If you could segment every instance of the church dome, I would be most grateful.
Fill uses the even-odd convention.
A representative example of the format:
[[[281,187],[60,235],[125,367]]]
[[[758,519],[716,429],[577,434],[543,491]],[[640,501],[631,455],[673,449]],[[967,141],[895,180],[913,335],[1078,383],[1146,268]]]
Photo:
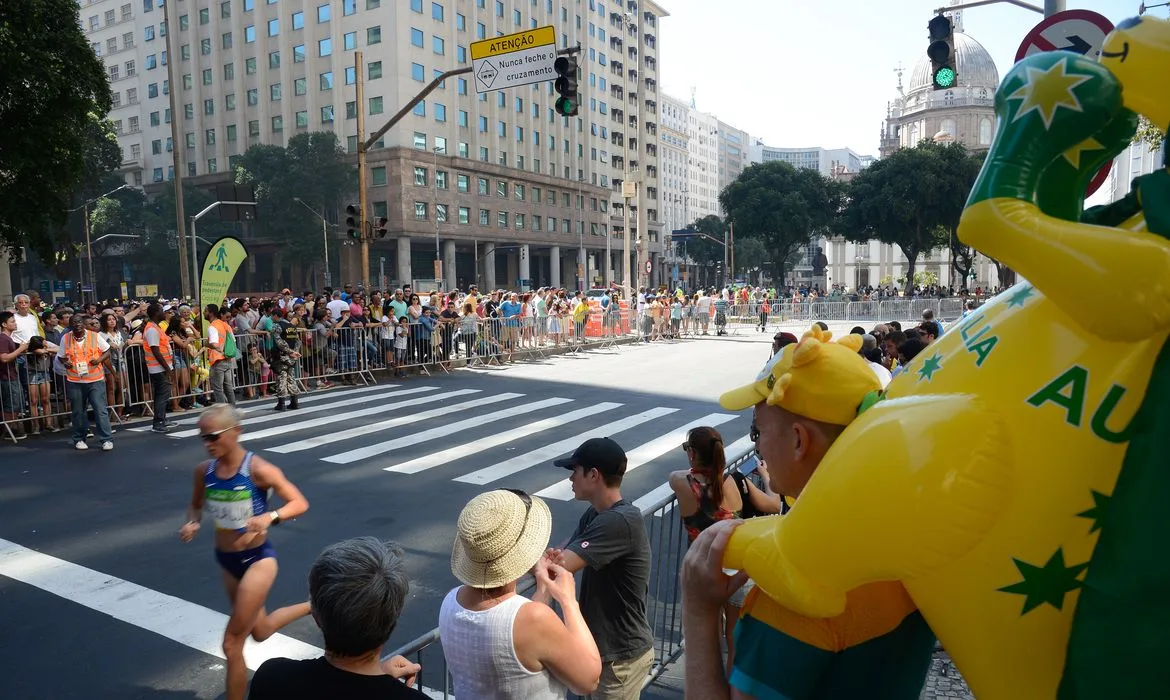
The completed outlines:
[[[989,88],[993,93],[999,84],[999,75],[994,61],[988,52],[979,42],[962,32],[954,32],[956,60],[957,85],[961,87]],[[929,58],[923,53],[912,73],[907,94],[911,95],[921,92],[933,91],[932,68]]]

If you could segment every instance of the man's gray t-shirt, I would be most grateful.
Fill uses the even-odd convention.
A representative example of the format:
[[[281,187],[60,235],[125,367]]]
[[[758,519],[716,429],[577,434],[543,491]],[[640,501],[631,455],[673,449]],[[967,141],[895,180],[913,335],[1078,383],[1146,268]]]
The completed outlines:
[[[579,598],[583,616],[593,634],[603,662],[625,660],[639,657],[652,647],[653,640],[646,612],[646,598],[648,589],[651,553],[641,511],[622,499],[601,514],[591,506],[585,512],[565,549],[578,555],[587,565],[583,571]]]

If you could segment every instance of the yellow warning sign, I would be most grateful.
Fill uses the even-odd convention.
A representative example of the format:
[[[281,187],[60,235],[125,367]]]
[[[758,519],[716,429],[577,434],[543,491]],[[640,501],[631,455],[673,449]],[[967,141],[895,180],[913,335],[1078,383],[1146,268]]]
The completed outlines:
[[[516,52],[543,46],[556,45],[555,29],[551,25],[499,37],[473,42],[470,47],[472,60],[474,60]]]

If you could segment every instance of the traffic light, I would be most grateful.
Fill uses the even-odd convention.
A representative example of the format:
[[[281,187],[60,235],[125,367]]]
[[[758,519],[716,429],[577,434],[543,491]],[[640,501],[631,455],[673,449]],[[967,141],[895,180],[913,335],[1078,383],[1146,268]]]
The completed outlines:
[[[950,18],[940,14],[935,16],[928,24],[929,38],[930,42],[927,53],[932,65],[932,72],[933,88],[937,90],[953,88],[957,81],[954,39],[954,26]]]
[[[558,76],[555,81],[554,86],[556,91],[559,95],[554,104],[554,111],[561,116],[577,116],[580,101],[578,93],[578,63],[575,55],[571,54],[556,58],[554,68]]]
[[[352,239],[359,239],[363,236],[360,231],[360,222],[359,211],[356,205],[351,204],[346,206],[346,216],[347,236]]]
[[[387,235],[388,231],[387,229],[388,219],[384,216],[377,219],[374,225],[374,234],[379,238],[383,238]]]

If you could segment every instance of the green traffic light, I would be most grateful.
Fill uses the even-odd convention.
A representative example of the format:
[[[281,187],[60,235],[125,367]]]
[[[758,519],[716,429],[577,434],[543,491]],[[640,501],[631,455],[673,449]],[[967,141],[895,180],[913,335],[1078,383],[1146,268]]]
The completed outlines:
[[[953,68],[949,67],[942,67],[935,72],[934,77],[934,83],[939,88],[949,88],[953,86],[956,78],[956,74]]]
[[[554,109],[560,116],[574,116],[576,112],[577,108],[576,104],[571,100],[562,96],[556,100],[554,104]]]

